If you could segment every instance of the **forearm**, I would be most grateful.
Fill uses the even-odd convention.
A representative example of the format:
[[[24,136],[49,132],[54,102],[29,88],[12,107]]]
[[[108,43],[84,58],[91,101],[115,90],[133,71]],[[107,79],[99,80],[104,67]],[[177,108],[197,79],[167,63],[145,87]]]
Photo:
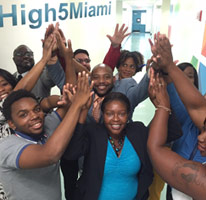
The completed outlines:
[[[85,71],[86,73],[90,73],[87,68],[82,65],[82,64],[78,62],[73,58],[72,63],[75,69],[75,73],[78,74],[76,73]]]
[[[108,52],[107,53],[103,61],[103,63],[111,67],[113,71],[115,67],[116,66],[118,61],[120,57],[120,50],[121,46],[119,45],[118,47],[114,47],[111,45]]]
[[[74,66],[73,64],[73,60],[69,58],[65,58],[66,66],[65,75],[66,79],[66,83],[67,83],[71,84],[76,85],[77,79]]]
[[[81,113],[80,114],[79,121],[77,121],[81,124],[84,124],[86,120],[88,112],[88,109],[82,109]]]
[[[153,119],[150,125],[149,132],[148,145],[148,149],[152,149],[153,151],[153,148],[160,148],[164,147],[165,144],[167,139],[167,131],[169,115],[169,112],[161,108],[157,108],[159,109],[155,111],[155,114]]]
[[[50,77],[55,84],[56,85],[57,85],[60,90],[62,90],[65,83],[65,74],[63,69],[59,61],[57,60],[55,63],[48,65],[47,66],[48,73]]]
[[[60,159],[66,148],[68,144],[71,139],[78,120],[81,109],[78,105],[74,103],[69,109],[66,114],[64,118],[53,134],[47,142],[43,147],[42,152],[42,154],[45,154],[49,161],[53,163],[56,163]]]
[[[57,102],[59,101],[59,97],[61,96],[57,95],[53,95],[48,97],[47,97],[42,100],[40,104],[41,107],[44,112],[48,112],[52,109],[57,107],[58,106]]]
[[[168,71],[169,75],[172,79],[172,80],[181,99],[188,111],[191,117],[194,122],[198,127],[202,127],[204,119],[205,119],[206,107],[206,101],[204,98],[191,82],[189,80],[181,70],[173,64],[167,68],[169,69]]]
[[[42,58],[26,75],[20,80],[14,89],[14,91],[20,89],[24,89],[28,91],[31,91],[35,85],[39,78],[46,64],[46,60]]]

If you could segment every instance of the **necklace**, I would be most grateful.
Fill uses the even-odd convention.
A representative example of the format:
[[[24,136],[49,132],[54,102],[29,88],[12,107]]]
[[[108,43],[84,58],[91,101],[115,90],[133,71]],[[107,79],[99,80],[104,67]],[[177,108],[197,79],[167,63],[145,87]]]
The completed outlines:
[[[119,146],[118,147],[116,146],[114,141],[112,137],[110,136],[108,136],[108,138],[117,156],[119,156],[119,154],[123,146],[123,144],[125,136],[124,135],[119,139],[118,140],[118,144]]]

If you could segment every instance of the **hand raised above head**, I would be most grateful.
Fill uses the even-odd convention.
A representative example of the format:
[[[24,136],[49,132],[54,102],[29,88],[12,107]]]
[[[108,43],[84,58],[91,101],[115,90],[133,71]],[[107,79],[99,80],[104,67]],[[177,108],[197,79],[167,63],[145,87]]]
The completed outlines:
[[[107,35],[107,37],[108,37],[110,41],[112,46],[114,47],[118,47],[120,44],[121,46],[121,44],[125,37],[128,37],[126,36],[130,35],[130,33],[126,33],[128,29],[129,28],[124,26],[126,25],[124,23],[120,28],[119,30],[119,24],[117,24],[115,28],[115,32],[114,32],[113,36]]]
[[[59,101],[56,103],[60,106],[68,106],[73,102],[75,93],[75,87],[72,86],[74,85],[67,83],[63,86],[63,91],[61,96],[60,94]]]
[[[152,68],[151,67],[150,77],[150,81],[148,89],[149,95],[150,98],[155,107],[163,106],[169,108],[170,106],[169,97],[167,91],[167,85],[163,78],[159,73],[155,73],[154,69]]]
[[[63,56],[65,58],[71,58],[69,59],[73,58],[73,53],[71,41],[72,40],[68,40],[68,47],[66,47],[64,39],[62,38],[60,33],[59,32],[55,32],[56,40],[57,40],[57,44],[59,51],[62,57]]]
[[[43,54],[42,58],[45,59],[46,63],[51,59],[53,46],[56,44],[56,40],[53,35],[52,33],[48,38],[46,38],[45,42],[44,40]]]
[[[155,53],[153,55],[153,61],[158,64],[158,68],[162,69],[165,72],[169,71],[168,70],[168,66],[169,68],[172,63],[173,65],[173,58],[171,48],[172,47],[169,40],[166,36],[167,35],[162,34],[158,34],[158,38],[157,36],[155,42],[153,45],[153,51],[155,48]]]
[[[78,73],[78,77],[76,93],[74,99],[74,103],[78,103],[82,106],[86,105],[87,104],[90,97],[93,93],[91,93],[91,91],[93,87],[93,81],[90,86],[89,80],[89,76],[84,70],[81,74],[81,72]]]

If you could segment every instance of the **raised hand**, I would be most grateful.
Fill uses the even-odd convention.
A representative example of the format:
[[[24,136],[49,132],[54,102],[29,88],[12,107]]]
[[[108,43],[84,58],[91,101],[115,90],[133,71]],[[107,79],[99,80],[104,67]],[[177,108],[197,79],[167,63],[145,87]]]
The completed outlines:
[[[91,90],[93,87],[93,82],[90,86],[89,81],[89,76],[84,70],[81,74],[79,71],[78,75],[77,88],[76,93],[74,99],[74,103],[76,103],[80,104],[81,107],[85,106],[88,102],[88,101],[91,96],[92,95]]]
[[[153,68],[151,68],[150,77],[150,81],[148,89],[149,95],[150,98],[155,107],[159,107],[162,106],[168,108],[170,107],[169,97],[167,91],[166,87],[167,85],[163,78],[163,76],[162,78],[158,72],[156,75]]]
[[[69,59],[73,58],[73,53],[71,41],[72,40],[68,40],[68,48],[66,47],[65,42],[65,38],[62,37],[60,32],[58,30],[56,33],[55,31],[56,41],[57,39],[57,44],[60,54],[65,58],[71,58]],[[61,30],[62,34],[64,33]]]
[[[67,85],[66,83],[63,87],[63,92],[59,99],[58,103],[57,101],[58,106],[68,106],[72,103],[74,94],[74,90],[72,84],[67,83]]]
[[[128,37],[126,36],[130,35],[130,33],[126,33],[128,29],[129,28],[124,26],[126,25],[124,23],[120,28],[119,30],[119,24],[117,24],[115,28],[115,32],[114,32],[113,36],[107,35],[107,37],[108,37],[110,41],[112,46],[114,47],[118,47],[121,44],[125,37]]]
[[[172,44],[171,46],[169,39],[165,36],[167,35],[162,34],[158,34],[158,35],[155,40],[155,42],[152,47],[154,53],[153,56],[153,61],[157,64],[159,68],[166,72],[168,71],[168,66],[169,68],[171,64],[174,65],[173,60],[172,52],[171,50]]]
[[[52,54],[52,50],[55,44],[56,44],[56,40],[53,34],[51,34],[44,42],[43,53],[42,60],[43,58],[46,62],[47,63],[51,58]]]

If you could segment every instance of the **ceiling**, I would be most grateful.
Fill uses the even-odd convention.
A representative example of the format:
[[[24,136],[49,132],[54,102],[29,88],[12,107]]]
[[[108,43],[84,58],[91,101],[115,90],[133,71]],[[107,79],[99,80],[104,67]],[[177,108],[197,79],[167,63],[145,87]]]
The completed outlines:
[[[155,4],[161,5],[162,4],[162,0],[116,0],[119,1],[123,1],[121,2],[128,4],[126,5],[130,5],[133,9],[137,9],[136,8],[141,6],[142,7],[153,7],[154,3]]]

